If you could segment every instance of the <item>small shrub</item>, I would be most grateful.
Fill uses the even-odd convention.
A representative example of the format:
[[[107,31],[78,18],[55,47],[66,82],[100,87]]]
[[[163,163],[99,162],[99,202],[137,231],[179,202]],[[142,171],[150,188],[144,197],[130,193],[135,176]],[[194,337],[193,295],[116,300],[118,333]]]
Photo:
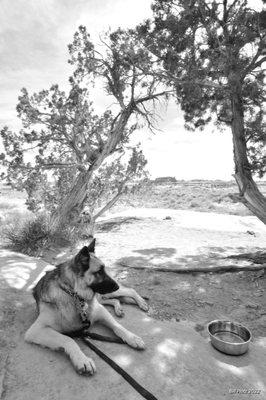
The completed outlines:
[[[69,244],[71,242],[70,233],[66,230],[61,230],[57,232],[52,232],[50,228],[49,216],[42,214],[35,216],[20,222],[14,220],[3,229],[2,235],[6,242],[7,248],[30,255],[37,255],[41,249],[52,244],[64,246]]]

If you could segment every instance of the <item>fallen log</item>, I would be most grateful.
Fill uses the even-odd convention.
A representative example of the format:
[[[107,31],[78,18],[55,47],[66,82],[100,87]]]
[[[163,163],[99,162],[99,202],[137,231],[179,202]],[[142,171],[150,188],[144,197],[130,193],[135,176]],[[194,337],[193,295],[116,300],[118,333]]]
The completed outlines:
[[[240,265],[224,265],[222,266],[218,265],[207,267],[181,267],[177,265],[177,268],[155,267],[157,266],[148,267],[150,266],[145,266],[129,265],[125,263],[121,262],[117,262],[116,265],[126,268],[132,269],[143,270],[148,270],[152,272],[160,272],[183,273],[224,273],[229,272],[252,271],[257,271],[266,269],[266,264],[262,265],[250,265],[246,266]]]

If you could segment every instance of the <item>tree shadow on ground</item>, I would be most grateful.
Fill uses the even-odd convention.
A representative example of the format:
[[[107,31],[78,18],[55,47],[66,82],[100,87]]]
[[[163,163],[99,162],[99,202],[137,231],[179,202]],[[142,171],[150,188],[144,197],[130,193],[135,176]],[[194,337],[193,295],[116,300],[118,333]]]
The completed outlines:
[[[211,246],[209,247],[201,247],[199,253],[195,254],[189,254],[185,256],[175,257],[177,250],[174,248],[161,247],[135,250],[133,251],[139,255],[134,256],[122,257],[116,261],[116,265],[129,266],[134,265],[139,267],[144,266],[150,266],[151,271],[153,267],[176,268],[177,271],[179,267],[196,267],[200,268],[209,266],[212,267],[216,265],[218,266],[227,265],[233,262],[236,262],[235,259],[242,261],[249,261],[253,262],[251,255],[260,253],[258,248],[252,249],[252,253],[236,255],[228,255],[228,254],[237,252],[241,253],[247,248],[243,247],[223,247]],[[260,260],[265,257],[265,253],[262,253],[261,258],[258,254],[257,259]]]
[[[231,388],[245,387],[265,390],[266,382],[262,372],[265,360],[265,348],[258,345],[252,347],[252,351],[241,357],[230,357],[216,351],[207,341],[196,334],[194,330],[186,324],[171,324],[153,320],[138,310],[127,305],[126,315],[123,322],[123,326],[139,335],[145,340],[147,347],[143,353],[124,345],[100,342],[93,343],[123,368],[136,380],[159,399],[194,398],[207,399],[210,393],[214,399],[223,399],[225,394]],[[5,368],[5,399],[32,400],[36,397],[36,393],[45,400],[49,398],[63,398],[67,400],[77,399],[77,386],[79,390],[79,398],[85,399],[90,387],[90,398],[106,398],[106,392],[110,400],[124,397],[126,391],[127,399],[134,400],[140,397],[126,382],[95,354],[90,351],[81,341],[77,340],[78,344],[86,355],[93,358],[97,367],[97,372],[93,377],[85,378],[76,374],[68,358],[61,352],[57,352],[24,342],[23,336],[25,331],[33,320],[34,315],[33,306],[28,307],[24,306],[19,307],[15,322],[17,332],[10,332],[16,340],[16,347],[10,349],[8,360],[8,368]],[[96,326],[92,330],[109,336],[109,331],[102,327]]]
[[[141,219],[142,218],[132,217],[116,217],[118,218],[108,219],[108,221],[101,221],[96,224],[97,231],[102,232],[109,232],[113,231],[118,230],[120,229],[121,225],[128,224],[130,224],[136,221],[140,221]]]
[[[6,249],[1,249],[0,254],[0,278],[2,286],[7,288],[9,287],[19,289],[29,290],[40,278],[44,274],[46,270],[53,268],[53,266],[48,264],[40,259],[34,258],[18,253],[13,252]]]
[[[144,386],[160,398],[174,399],[178,397],[196,398],[200,389],[202,398],[206,398],[211,391],[212,397],[218,399],[223,398],[223,392],[231,387],[239,387],[244,378],[248,387],[264,388],[266,384],[262,375],[265,358],[261,354],[265,347],[254,348],[246,356],[229,361],[228,356],[216,352],[203,339],[199,340],[192,330],[177,324],[166,329],[163,323],[153,320],[135,308],[132,313],[128,312],[122,324],[144,338],[147,343],[146,352],[138,352],[126,346],[102,343],[97,345],[106,352]],[[88,380],[78,376],[65,355],[25,343],[23,337],[24,333],[36,316],[34,302],[28,290],[30,286],[43,269],[45,263],[39,265],[37,260],[26,256],[2,252],[0,256],[0,272],[13,273],[18,281],[12,279],[12,275],[8,275],[10,287],[16,282],[21,282],[20,290],[13,290],[10,299],[6,297],[5,314],[0,328],[5,330],[3,346],[9,345],[8,367],[5,372],[5,398],[8,400],[13,398],[34,400],[36,393],[44,399],[61,397],[67,400],[76,398],[76,391],[79,386],[80,398],[86,398],[88,389]],[[136,256],[131,258],[140,260],[142,264],[156,265],[155,260],[165,266],[164,257],[175,266],[185,264],[190,259],[196,263],[206,263],[208,257],[214,262],[222,259],[226,251],[222,248],[212,247],[206,248],[207,254],[195,255],[177,258],[175,262],[168,259],[176,255],[176,249],[168,247],[151,248],[135,250]],[[97,363],[98,373],[90,379],[89,384],[93,398],[105,398],[106,392],[111,399],[122,398],[126,390],[131,390],[125,383],[121,384],[121,377],[113,373],[111,369],[87,349],[83,348],[86,354],[93,357]],[[135,400],[137,394],[133,393],[126,397]]]
[[[153,248],[136,250],[132,251],[142,255],[145,256],[152,258],[157,257],[170,257],[177,253],[176,252],[176,248],[155,247],[157,248]]]

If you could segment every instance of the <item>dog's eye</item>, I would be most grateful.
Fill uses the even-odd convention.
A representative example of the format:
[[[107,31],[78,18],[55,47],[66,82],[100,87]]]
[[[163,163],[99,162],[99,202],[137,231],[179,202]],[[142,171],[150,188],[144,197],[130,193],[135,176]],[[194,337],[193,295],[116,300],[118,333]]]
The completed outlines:
[[[93,274],[96,276],[102,276],[104,272],[104,266],[101,266],[99,270]]]

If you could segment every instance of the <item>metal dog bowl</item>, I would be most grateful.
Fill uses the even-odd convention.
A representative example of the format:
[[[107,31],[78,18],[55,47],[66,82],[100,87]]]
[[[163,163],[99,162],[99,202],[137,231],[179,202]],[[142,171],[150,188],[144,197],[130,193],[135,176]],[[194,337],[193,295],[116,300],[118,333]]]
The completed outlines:
[[[251,334],[249,330],[241,324],[235,323],[228,321],[214,320],[209,323],[207,328],[209,333],[212,345],[218,350],[224,353],[231,355],[240,355],[245,353],[248,349],[251,338]]]

